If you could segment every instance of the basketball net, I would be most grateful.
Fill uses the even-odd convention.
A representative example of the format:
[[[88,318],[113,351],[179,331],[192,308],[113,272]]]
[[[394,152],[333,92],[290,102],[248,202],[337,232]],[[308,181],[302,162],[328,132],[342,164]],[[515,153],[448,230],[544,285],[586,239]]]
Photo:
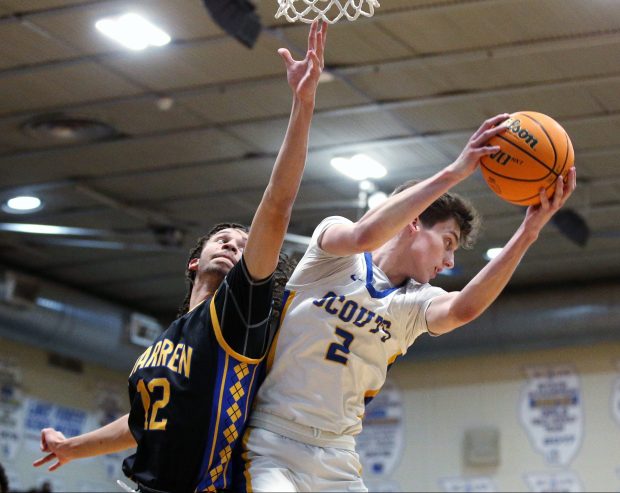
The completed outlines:
[[[361,15],[367,17],[372,17],[374,13],[374,9],[380,7],[379,0],[278,0],[278,10],[275,16],[277,18],[284,16],[290,22],[301,21],[307,23],[311,23],[317,19],[332,24],[344,17],[350,21],[354,21]]]

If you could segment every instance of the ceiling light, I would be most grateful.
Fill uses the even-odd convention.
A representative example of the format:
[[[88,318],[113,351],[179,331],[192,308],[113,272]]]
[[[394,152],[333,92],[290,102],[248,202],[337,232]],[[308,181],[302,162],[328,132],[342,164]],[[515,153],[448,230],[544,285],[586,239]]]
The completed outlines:
[[[25,121],[20,127],[23,133],[30,137],[50,141],[81,142],[91,142],[109,139],[118,135],[118,132],[111,126],[105,123],[92,119],[58,113],[38,115]]]
[[[503,248],[501,247],[495,247],[487,250],[486,254],[485,252],[485,257],[487,260],[491,260],[497,256],[501,252]]]
[[[320,75],[318,81],[319,84],[331,82],[335,80],[335,76],[330,72],[328,70],[324,69]]]
[[[379,191],[376,192],[371,194],[368,198],[368,209],[372,209],[378,206],[384,202],[387,198],[387,194],[383,192]]]
[[[373,192],[377,189],[375,185],[372,181],[368,180],[363,180],[359,182],[359,190],[367,192]]]
[[[95,23],[96,28],[101,32],[131,50],[142,50],[150,46],[162,46],[168,44],[171,39],[168,34],[142,17],[134,13],[130,13],[120,16],[101,19]]]
[[[36,234],[44,234],[55,235],[62,234],[62,227],[50,225],[34,224],[17,224],[5,223],[0,226],[0,230],[4,231],[8,231],[21,233]]]
[[[59,226],[53,225],[17,223],[0,223],[0,231],[33,234],[57,235],[90,236],[106,236],[106,230],[101,230],[85,228]]]
[[[18,196],[10,199],[4,204],[2,208],[5,212],[14,213],[28,213],[36,211],[42,208],[42,203],[40,199],[36,197],[32,196]]]
[[[349,159],[340,157],[333,158],[331,161],[331,165],[339,171],[349,177],[355,180],[360,181],[370,178],[380,178],[385,176],[387,172],[384,166],[375,160],[364,154],[358,154]]]

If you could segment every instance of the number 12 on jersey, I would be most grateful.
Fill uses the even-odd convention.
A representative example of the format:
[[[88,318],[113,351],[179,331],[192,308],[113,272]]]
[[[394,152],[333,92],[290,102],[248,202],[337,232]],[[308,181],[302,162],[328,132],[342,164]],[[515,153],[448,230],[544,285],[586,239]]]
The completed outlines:
[[[342,344],[332,343],[328,348],[326,355],[326,359],[345,365],[347,364],[348,358],[344,355],[348,355],[350,351],[349,347],[354,339],[353,334],[339,327],[336,327],[335,334],[343,340]]]
[[[141,398],[145,413],[145,419],[144,430],[165,430],[168,419],[157,420],[157,412],[168,404],[170,397],[170,382],[165,378],[157,378],[148,382],[148,386],[142,379],[137,382],[137,389]],[[162,388],[162,396],[160,399],[153,401],[151,406],[151,396],[158,388]]]

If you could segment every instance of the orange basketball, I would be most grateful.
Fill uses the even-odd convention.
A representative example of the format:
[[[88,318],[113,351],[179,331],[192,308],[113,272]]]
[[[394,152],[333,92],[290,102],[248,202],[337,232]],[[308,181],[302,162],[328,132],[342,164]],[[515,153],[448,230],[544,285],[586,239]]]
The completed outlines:
[[[501,198],[513,204],[526,206],[540,203],[539,190],[544,187],[549,198],[554,194],[557,177],[561,175],[565,178],[574,163],[574,150],[568,134],[555,120],[544,114],[528,111],[512,113],[508,121],[509,126],[506,131],[490,139],[487,145],[499,145],[500,151],[481,159],[481,171],[489,187]]]

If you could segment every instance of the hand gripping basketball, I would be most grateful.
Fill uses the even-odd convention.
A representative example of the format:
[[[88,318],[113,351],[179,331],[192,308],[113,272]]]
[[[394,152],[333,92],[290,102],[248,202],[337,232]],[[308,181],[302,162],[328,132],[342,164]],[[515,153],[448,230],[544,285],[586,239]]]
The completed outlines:
[[[507,131],[490,139],[489,145],[499,146],[498,152],[482,157],[481,170],[487,183],[493,191],[503,199],[517,205],[535,205],[541,203],[540,188],[544,189],[546,198],[549,199],[554,195],[558,178],[567,179],[568,174],[574,163],[574,150],[568,134],[558,123],[547,115],[530,111],[521,111],[511,115],[507,122]]]

